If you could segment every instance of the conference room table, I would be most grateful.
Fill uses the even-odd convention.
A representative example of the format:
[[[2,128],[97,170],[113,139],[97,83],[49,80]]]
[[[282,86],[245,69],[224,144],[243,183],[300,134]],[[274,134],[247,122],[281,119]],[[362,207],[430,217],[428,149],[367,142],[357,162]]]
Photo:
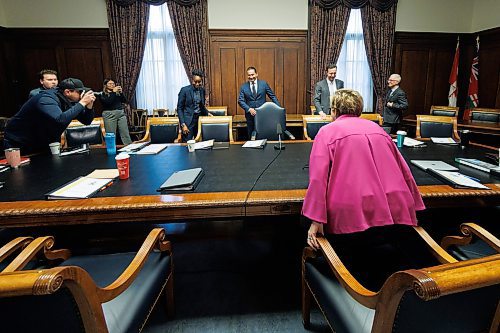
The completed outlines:
[[[72,155],[63,157],[47,155],[33,156],[29,164],[0,173],[0,181],[5,183],[0,190],[0,228],[12,227],[67,225],[122,222],[136,222],[140,223],[251,217],[299,214],[308,184],[308,162],[312,142],[286,142],[286,149],[281,151],[273,149],[274,143],[268,143],[264,149],[242,148],[241,144],[231,144],[229,149],[211,150],[198,150],[190,154],[186,146],[174,143],[157,155],[130,155],[130,178],[126,180],[117,180],[109,187],[90,198],[73,200],[46,200],[46,194],[78,177],[86,175],[96,169],[116,168],[115,155],[108,156],[105,149],[93,149],[87,154]],[[466,189],[457,189],[445,184],[424,171],[409,165],[427,207],[477,206],[482,207],[500,204],[500,179],[481,171],[464,166],[459,167],[462,172],[480,179],[490,190]],[[425,148],[399,148],[407,162],[413,159],[441,160],[454,165],[454,157],[478,158],[483,159],[486,149],[472,146],[463,149],[458,146],[436,145],[429,142]],[[196,167],[202,167],[206,174],[193,192],[159,193],[158,188],[173,172]],[[352,172],[357,172],[354,164]]]

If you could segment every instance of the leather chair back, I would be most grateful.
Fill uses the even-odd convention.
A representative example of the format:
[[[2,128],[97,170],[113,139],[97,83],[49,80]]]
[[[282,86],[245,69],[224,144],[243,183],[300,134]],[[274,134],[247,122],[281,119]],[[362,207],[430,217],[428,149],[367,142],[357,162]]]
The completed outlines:
[[[491,122],[498,123],[500,120],[500,113],[489,112],[485,112],[472,110],[471,113],[471,120],[480,121]]]
[[[458,113],[458,107],[444,106],[436,106],[432,105],[430,111],[430,115],[438,116],[457,117]]]
[[[176,140],[178,136],[179,126],[178,124],[151,124],[149,128],[150,134],[150,143],[172,143]]]
[[[230,142],[229,133],[230,129],[228,123],[216,123],[214,124],[202,124],[201,133],[203,140],[209,140],[213,139],[217,142]]]
[[[422,138],[437,137],[452,137],[453,131],[453,125],[449,123],[431,122],[422,122],[421,125],[420,130],[421,136]]]
[[[101,126],[99,125],[89,125],[85,126],[68,127],[65,132],[66,143],[67,147],[76,147],[81,145],[86,144],[94,145],[103,143],[102,137]]]
[[[208,112],[214,116],[227,116],[227,106],[208,106],[207,108]]]
[[[266,102],[260,107],[256,109],[257,113],[255,116],[255,123],[256,139],[278,140],[277,128],[277,124],[280,124],[283,131],[283,133],[286,129],[286,110],[282,108],[271,102]],[[281,138],[284,139],[284,133]]]
[[[331,116],[323,117],[316,115],[302,115],[303,125],[304,138],[307,140],[313,140],[317,134],[320,128],[328,124],[334,120]]]

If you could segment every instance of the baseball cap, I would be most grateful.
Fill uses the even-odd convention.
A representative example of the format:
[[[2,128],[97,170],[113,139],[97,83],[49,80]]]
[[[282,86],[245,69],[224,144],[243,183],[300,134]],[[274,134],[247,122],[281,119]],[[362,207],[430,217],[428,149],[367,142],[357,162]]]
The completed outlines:
[[[68,78],[59,82],[58,87],[61,91],[66,89],[80,91],[86,90],[91,90],[91,88],[85,87],[82,81],[78,79],[74,78]]]

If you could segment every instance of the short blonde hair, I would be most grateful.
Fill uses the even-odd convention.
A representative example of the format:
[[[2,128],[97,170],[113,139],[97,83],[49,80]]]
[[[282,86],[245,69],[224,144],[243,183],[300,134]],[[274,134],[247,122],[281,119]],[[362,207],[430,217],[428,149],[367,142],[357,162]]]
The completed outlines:
[[[347,114],[358,116],[360,116],[362,112],[364,105],[362,96],[357,91],[349,89],[338,89],[332,99],[332,106],[331,104],[332,111],[336,112],[336,116],[339,116]]]

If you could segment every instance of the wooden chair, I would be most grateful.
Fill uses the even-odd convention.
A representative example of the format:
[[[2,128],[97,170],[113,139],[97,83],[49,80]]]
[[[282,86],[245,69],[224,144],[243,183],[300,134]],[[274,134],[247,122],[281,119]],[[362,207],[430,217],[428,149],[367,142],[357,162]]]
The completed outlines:
[[[227,106],[208,106],[206,107],[208,111],[208,112],[214,116],[227,116]]]
[[[460,226],[461,236],[447,236],[442,239],[441,246],[446,250],[454,257],[459,260],[466,260],[488,256],[500,253],[500,240],[485,229],[478,225],[473,223],[465,223]]]
[[[160,296],[167,294],[167,316],[173,316],[173,267],[170,242],[165,240],[165,230],[156,228],[150,233],[137,253],[122,253],[103,255],[78,256],[68,259],[65,264],[55,268],[19,271],[0,274],[0,317],[2,321],[2,331],[9,332],[140,332]]]
[[[131,112],[131,123],[129,127],[129,133],[132,138],[135,139],[134,141],[140,140],[144,135],[145,134],[147,118],[148,118],[148,111],[145,109],[132,109]]]
[[[471,114],[470,119],[474,121],[495,122],[497,123],[500,122],[500,109],[486,108],[474,108],[471,110]]]
[[[97,117],[93,119],[90,125],[85,125],[81,123],[77,120],[73,120],[68,126],[61,136],[61,147],[65,148],[72,147],[80,146],[83,144],[88,144],[96,146],[104,146],[104,140],[105,132],[104,123],[102,117]]]
[[[444,106],[436,106],[432,105],[430,109],[430,115],[439,116],[457,117],[459,109],[458,107]]]
[[[164,143],[168,143],[181,142],[181,137],[179,123],[179,119],[176,117],[154,117],[152,118],[148,118],[146,128],[146,132],[144,136],[139,142]]]
[[[198,122],[198,133],[195,139],[197,141],[201,141],[214,139],[217,142],[233,142],[232,123],[232,116],[200,116]]]
[[[362,113],[360,116],[360,118],[366,119],[374,122],[382,126],[383,122],[383,117],[378,113]]]
[[[316,106],[312,105],[310,107],[310,115],[316,115]]]
[[[304,250],[302,261],[302,303],[303,323],[306,328],[310,326],[310,308],[312,299],[318,304],[332,330],[337,333],[356,332],[459,332],[498,332],[500,321],[500,311],[498,295],[500,294],[500,254],[490,257],[435,265],[429,267],[401,270],[389,276],[379,290],[371,290],[362,285],[343,263],[326,238],[319,237],[320,251],[316,254],[310,247]]]
[[[153,109],[153,113],[152,116],[154,117],[158,117],[169,116],[169,110],[168,108],[164,109],[162,108],[158,108],[160,109]]]
[[[314,139],[318,132],[320,128],[332,122],[333,120],[332,116],[323,117],[319,115],[302,115],[303,123],[303,130],[305,139],[310,141],[314,140]]]
[[[417,122],[416,137],[419,138],[442,137],[450,137],[458,141],[459,137],[457,130],[457,118],[455,117],[438,116],[424,115],[417,115]]]

